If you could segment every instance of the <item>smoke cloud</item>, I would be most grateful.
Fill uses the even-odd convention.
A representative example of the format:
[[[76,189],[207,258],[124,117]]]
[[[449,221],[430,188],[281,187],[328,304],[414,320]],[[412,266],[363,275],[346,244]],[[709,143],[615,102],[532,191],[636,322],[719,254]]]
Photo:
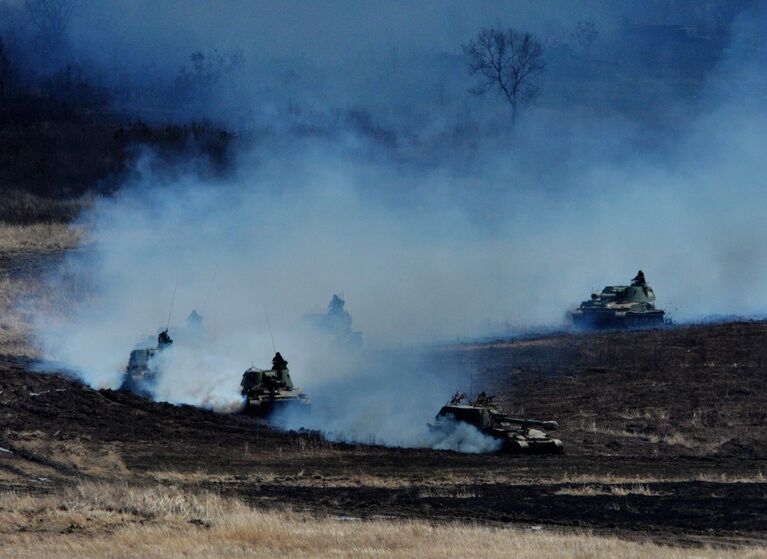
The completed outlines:
[[[538,325],[564,327],[566,311],[600,284],[623,282],[641,266],[655,287],[661,307],[671,307],[676,320],[696,320],[711,314],[760,313],[767,307],[767,259],[757,257],[767,246],[763,227],[762,178],[767,170],[758,148],[764,129],[752,120],[704,145],[701,140],[713,127],[704,121],[688,143],[688,155],[671,167],[651,167],[638,162],[622,167],[596,162],[569,189],[535,193],[504,188],[517,171],[500,156],[490,157],[461,177],[439,168],[426,171],[391,167],[320,146],[267,158],[247,156],[236,178],[204,183],[192,175],[168,181],[144,169],[142,177],[89,212],[91,244],[65,262],[66,278],[90,289],[68,316],[41,316],[37,329],[48,357],[76,368],[87,382],[98,387],[118,387],[130,348],[163,325],[177,283],[174,324],[193,308],[204,316],[204,338],[193,348],[179,342],[168,355],[157,391],[158,399],[228,409],[240,403],[239,380],[248,364],[266,365],[273,351],[263,307],[267,307],[278,348],[289,360],[295,382],[309,391],[319,410],[330,401],[323,429],[411,445],[416,439],[389,418],[396,416],[421,431],[425,422],[404,410],[424,410],[431,417],[454,390],[466,387],[466,373],[440,376],[424,358],[397,363],[382,350],[491,335]],[[304,314],[322,309],[330,293],[342,291],[368,350],[380,350],[377,355],[339,356],[333,345],[306,326]],[[412,192],[404,185],[419,183]]]
[[[455,101],[454,107],[471,106],[467,113],[412,121],[405,106],[413,93],[386,92],[386,113],[365,88],[352,88],[344,106],[364,101],[374,120],[398,123],[394,139],[360,136],[358,129],[308,110],[294,117],[308,126],[319,121],[333,134],[271,134],[258,137],[241,152],[236,171],[224,178],[206,179],[180,169],[169,175],[153,171],[152,154],[145,154],[130,182],[113,197],[99,202],[83,219],[90,231],[90,243],[69,257],[49,282],[73,295],[65,311],[40,313],[35,326],[45,357],[68,365],[96,388],[116,388],[120,383],[131,348],[163,327],[176,289],[170,335],[193,308],[204,316],[204,333],[194,342],[181,338],[164,357],[156,398],[231,411],[242,403],[238,383],[249,364],[266,367],[274,350],[263,307],[268,311],[276,347],[289,360],[292,377],[314,400],[310,419],[277,418],[285,428],[319,428],[339,439],[484,450],[487,442],[468,434],[463,442],[429,440],[426,424],[455,390],[467,388],[470,362],[446,370],[436,365],[427,347],[442,342],[518,332],[535,327],[566,328],[566,311],[606,284],[626,283],[641,267],[664,307],[677,322],[701,320],[714,315],[763,315],[767,309],[767,231],[764,227],[764,178],[767,174],[765,99],[759,89],[765,63],[748,44],[756,28],[743,19],[735,27],[732,49],[703,74],[705,83],[692,99],[675,91],[655,98],[658,115],[684,114],[667,126],[650,115],[636,119],[616,109],[595,112],[561,101],[527,108],[513,132],[496,124],[505,107],[490,100]],[[321,311],[331,294],[342,291],[366,346],[360,353],[341,351],[305,322],[305,313]],[[296,54],[297,60],[319,72],[341,46],[329,43],[317,52]],[[564,19],[557,10],[539,17],[527,12],[531,29],[554,30]],[[393,41],[406,52],[418,51],[417,32]],[[462,117],[470,123],[465,136],[447,134]],[[238,101],[269,113],[261,95]],[[433,90],[417,94],[423,105],[438,106]],[[644,106],[644,96],[631,94],[625,103]],[[80,46],[96,39],[84,34]]]

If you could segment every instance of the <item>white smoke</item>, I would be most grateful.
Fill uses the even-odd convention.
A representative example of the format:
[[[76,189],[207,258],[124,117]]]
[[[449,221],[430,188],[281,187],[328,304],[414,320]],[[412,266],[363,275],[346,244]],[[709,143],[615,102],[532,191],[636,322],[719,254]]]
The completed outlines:
[[[498,451],[501,447],[501,440],[485,435],[473,426],[461,421],[457,421],[450,425],[439,431],[430,433],[430,447],[437,450],[455,450],[459,452],[472,453],[486,453]]]
[[[186,176],[162,180],[140,165],[140,178],[112,198],[98,203],[85,218],[90,225],[90,246],[70,256],[50,283],[83,286],[66,313],[40,313],[34,325],[45,356],[76,369],[91,386],[115,388],[120,384],[130,349],[164,325],[176,283],[177,293],[171,327],[193,308],[205,317],[203,336],[193,343],[178,343],[167,357],[156,390],[158,400],[227,409],[240,405],[240,375],[251,364],[267,368],[274,350],[263,309],[270,313],[276,347],[288,358],[295,383],[308,391],[320,411],[323,401],[337,400],[327,413],[318,412],[309,427],[374,437],[391,444],[416,444],[425,424],[466,377],[440,376],[426,361],[419,367],[393,367],[387,352],[370,351],[499,333],[503,324],[561,326],[566,310],[602,284],[626,281],[642,267],[664,307],[673,302],[675,319],[694,319],[710,313],[758,313],[767,309],[767,259],[755,257],[765,251],[761,180],[767,169],[758,149],[767,128],[743,125],[701,148],[696,140],[714,126],[704,122],[684,149],[719,154],[710,166],[682,156],[672,169],[593,163],[558,191],[533,193],[529,188],[506,189],[518,164],[487,155],[460,176],[441,169],[423,170],[366,161],[338,149],[303,145],[280,156],[245,158],[236,177],[215,181]],[[305,326],[303,316],[343,290],[356,328],[362,330],[368,352],[352,358],[340,355],[328,340]],[[716,234],[704,225],[718,223]]]
[[[245,368],[241,362],[227,358],[226,354],[209,352],[203,347],[184,347],[175,345],[160,352],[152,359],[151,366],[157,373],[157,380],[152,389],[155,400],[176,403],[189,403],[224,412],[237,412],[243,407],[243,399],[240,394],[239,383]]]
[[[316,363],[318,378],[309,377],[307,385],[312,401],[310,413],[296,407],[286,407],[271,417],[274,423],[284,429],[297,429],[304,428],[322,431],[330,440],[354,443],[382,444],[400,447],[423,447],[473,453],[497,451],[501,446],[498,441],[483,434],[474,427],[462,422],[442,421],[440,429],[432,429],[436,415],[455,390],[469,387],[471,376],[461,364],[437,364],[434,354],[425,350],[408,350],[375,352],[365,351],[359,352],[336,349],[335,356],[326,356],[326,363]],[[343,362],[341,367],[353,373],[331,380],[324,370],[338,366]]]

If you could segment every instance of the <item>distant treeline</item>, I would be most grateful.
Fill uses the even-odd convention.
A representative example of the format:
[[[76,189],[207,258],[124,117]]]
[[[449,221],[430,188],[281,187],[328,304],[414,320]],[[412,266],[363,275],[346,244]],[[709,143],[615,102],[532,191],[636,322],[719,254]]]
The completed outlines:
[[[212,173],[227,169],[233,134],[207,122],[173,123],[148,123],[109,110],[109,91],[92,84],[73,66],[66,66],[49,77],[37,81],[29,80],[19,72],[0,39],[0,197],[0,220],[10,221],[67,220],[72,218],[78,205],[71,202],[86,195],[111,193],[129,173],[143,146],[151,148],[160,162],[172,163],[180,159],[198,158],[201,165]]]
[[[561,167],[562,155],[574,149],[595,153],[583,139],[613,131],[622,141],[599,146],[622,153],[650,149],[665,154],[664,141],[675,142],[679,131],[705,109],[706,90],[728,86],[715,71],[725,58],[738,64],[761,55],[764,41],[732,43],[732,23],[759,3],[754,0],[713,0],[706,19],[666,1],[668,14],[606,27],[602,21],[583,20],[546,32],[497,25],[457,38],[454,48],[405,52],[396,47],[325,64],[312,62],[302,55],[279,58],[270,49],[217,51],[215,46],[195,43],[189,54],[153,52],[152,56],[119,59],[114,67],[94,62],[86,50],[73,48],[71,25],[83,17],[85,3],[75,0],[27,0],[0,5],[0,199],[0,220],[48,219],[53,209],[32,215],[31,207],[53,207],[41,200],[74,200],[86,195],[111,193],[128,178],[143,151],[152,150],[156,164],[172,169],[180,162],[201,173],[222,173],[231,167],[235,141],[261,144],[277,151],[308,138],[336,144],[367,159],[380,158],[423,167],[472,163],[477,154],[497,151],[538,163],[542,173]],[[76,205],[68,204],[60,219],[68,219]]]

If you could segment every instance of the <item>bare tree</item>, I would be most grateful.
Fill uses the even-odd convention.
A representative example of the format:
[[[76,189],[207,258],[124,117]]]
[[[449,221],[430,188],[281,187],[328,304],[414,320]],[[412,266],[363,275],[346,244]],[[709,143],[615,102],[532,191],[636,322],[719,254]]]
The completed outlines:
[[[469,59],[469,68],[472,75],[479,75],[482,80],[479,85],[470,91],[476,95],[483,95],[492,90],[498,90],[510,104],[512,112],[512,123],[516,120],[519,105],[532,100],[540,93],[534,79],[544,70],[543,49],[540,43],[529,33],[521,33],[511,29],[505,31],[494,28],[482,28],[474,40],[464,47]]]
[[[581,20],[576,23],[575,28],[572,33],[573,40],[577,43],[583,53],[587,56],[589,56],[593,45],[599,36],[599,32],[594,22],[590,20]]]

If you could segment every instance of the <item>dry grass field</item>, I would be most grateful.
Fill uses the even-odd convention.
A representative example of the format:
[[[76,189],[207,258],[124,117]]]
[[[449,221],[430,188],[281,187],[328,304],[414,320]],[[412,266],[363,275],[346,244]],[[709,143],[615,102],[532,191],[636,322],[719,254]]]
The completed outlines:
[[[563,532],[540,526],[526,528],[499,528],[468,524],[382,519],[364,520],[253,509],[239,500],[205,492],[191,493],[163,485],[131,485],[123,483],[81,483],[58,492],[42,495],[22,495],[7,492],[0,496],[0,533],[3,541],[0,557],[16,558],[187,558],[220,557],[256,558],[289,557],[374,557],[378,558],[511,557],[519,559],[560,558],[609,558],[640,559],[660,557],[671,559],[742,558],[767,557],[767,548],[757,547],[741,550],[671,548],[648,543],[629,542],[582,532]]]
[[[64,252],[80,245],[85,237],[85,231],[82,227],[64,223],[52,223],[16,224],[0,223],[0,354],[35,357],[38,351],[30,341],[29,307],[51,304],[56,295],[47,288],[39,276],[46,270],[50,263],[60,257]]]
[[[84,230],[77,226],[65,223],[37,223],[24,225],[0,223],[0,254],[6,255],[23,252],[62,251],[76,247],[84,237]]]

